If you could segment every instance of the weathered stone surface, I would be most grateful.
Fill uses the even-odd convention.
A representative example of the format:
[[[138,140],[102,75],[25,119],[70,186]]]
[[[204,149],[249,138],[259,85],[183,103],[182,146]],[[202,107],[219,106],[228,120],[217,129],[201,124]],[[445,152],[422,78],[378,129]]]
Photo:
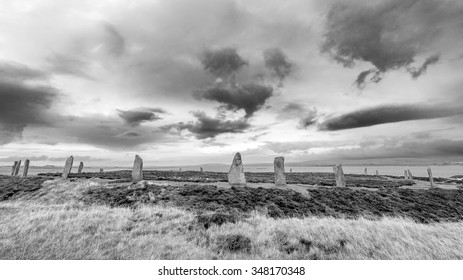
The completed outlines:
[[[203,168],[201,166],[200,168],[200,172],[204,172]]]
[[[14,176],[18,176],[21,164],[21,160],[20,159],[17,163],[16,168],[15,166],[15,171]]]
[[[135,158],[132,173],[132,180],[133,182],[137,182],[143,180],[143,161],[139,155],[136,155]]]
[[[366,167],[364,170],[364,174],[367,175],[368,175],[368,171]]]
[[[11,177],[12,175],[13,177],[16,169],[16,166],[18,162],[19,161],[15,161],[12,167]]]
[[[379,173],[377,169],[376,172],[376,176],[379,176]]]
[[[342,165],[340,164],[333,166],[334,175],[335,173],[336,186],[339,187],[346,187],[346,184],[342,167]]]
[[[231,186],[244,186],[246,185],[246,181],[243,167],[241,155],[240,153],[236,153],[233,159],[230,169],[228,173],[228,181]]]
[[[69,156],[71,157],[68,157],[65,163],[64,169],[62,174],[62,178],[65,179],[67,179],[72,169],[73,161],[73,156]]]
[[[413,176],[410,170],[407,170],[408,174],[409,180],[413,180]]]
[[[408,174],[407,170],[404,170],[404,179],[406,180],[410,179],[408,178]]]
[[[429,177],[430,184],[431,188],[434,188],[435,187],[433,179],[432,171],[431,168],[428,168],[427,170]]]
[[[29,159],[26,159],[24,163],[23,173],[23,177],[27,177],[29,165],[30,163]]]
[[[282,186],[286,185],[285,171],[284,166],[284,157],[276,157],[274,160],[274,165],[275,181],[275,185]]]
[[[84,168],[84,163],[82,162],[80,162],[78,169],[78,174],[81,174],[82,172],[83,166]]]

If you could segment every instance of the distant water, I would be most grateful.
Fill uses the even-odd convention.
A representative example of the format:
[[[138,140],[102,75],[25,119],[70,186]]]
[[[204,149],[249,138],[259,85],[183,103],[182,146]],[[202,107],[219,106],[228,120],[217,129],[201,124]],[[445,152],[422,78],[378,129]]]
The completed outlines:
[[[364,174],[364,169],[367,168],[368,174],[373,175],[377,169],[380,175],[386,175],[403,176],[405,169],[409,169],[414,176],[427,177],[427,166],[343,166],[344,174]],[[463,175],[463,166],[459,165],[439,165],[437,166],[431,166],[434,177],[442,177],[447,178],[454,175]],[[286,165],[285,168],[286,172],[289,172],[291,168],[293,172],[334,172],[331,166],[309,166],[305,167]],[[39,173],[47,173],[62,172],[64,168],[50,167],[45,168],[31,166],[29,169],[29,175],[36,175]],[[273,166],[269,165],[244,165],[245,172],[273,172]],[[175,167],[167,167],[145,168],[145,170],[173,170],[178,171],[181,167],[183,171],[191,170],[199,171],[199,166],[177,166]],[[225,165],[203,165],[203,171],[228,172],[229,167]],[[132,167],[103,167],[104,171],[130,170]],[[0,167],[0,174],[5,175],[11,175],[11,167],[4,167]],[[99,172],[100,167],[84,167],[83,172]],[[73,167],[72,172],[77,172],[77,167]],[[21,166],[20,174],[22,174],[22,168]]]

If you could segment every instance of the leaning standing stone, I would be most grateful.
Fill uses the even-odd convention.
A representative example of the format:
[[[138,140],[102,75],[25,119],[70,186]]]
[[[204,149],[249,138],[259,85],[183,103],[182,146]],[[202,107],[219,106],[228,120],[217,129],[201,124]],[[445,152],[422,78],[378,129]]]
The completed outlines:
[[[14,176],[18,176],[21,164],[21,160],[20,159],[17,163],[16,167],[15,168],[15,172]]]
[[[18,162],[19,161],[15,161],[12,167],[11,177],[12,175],[13,177],[16,169],[16,166]]]
[[[335,173],[336,186],[339,187],[346,187],[346,184],[342,167],[342,165],[340,164],[333,166],[334,175]]]
[[[376,176],[379,176],[379,173],[377,169],[376,172]]]
[[[204,172],[202,167],[200,167],[200,172]]]
[[[246,181],[242,162],[241,155],[240,153],[236,153],[233,159],[230,169],[228,173],[228,181],[231,186],[244,186],[246,185]]]
[[[73,156],[69,156],[71,157],[68,157],[65,163],[65,164],[62,176],[63,179],[67,179],[71,171],[73,163]]]
[[[82,170],[84,166],[83,162],[80,162],[78,169],[78,174],[81,174],[82,172]]]
[[[133,182],[137,182],[143,180],[143,161],[139,155],[136,155],[135,157],[132,174],[132,180]]]
[[[24,163],[23,173],[23,177],[27,177],[29,165],[30,162],[29,159],[26,159]]]
[[[285,171],[284,168],[284,157],[276,157],[274,160],[274,165],[275,181],[275,185],[283,186],[286,185]]]
[[[368,175],[368,171],[366,167],[364,170],[364,174],[367,175]]]
[[[433,181],[433,177],[431,168],[428,168],[427,170],[429,177],[430,184],[431,188],[434,188],[435,186]]]

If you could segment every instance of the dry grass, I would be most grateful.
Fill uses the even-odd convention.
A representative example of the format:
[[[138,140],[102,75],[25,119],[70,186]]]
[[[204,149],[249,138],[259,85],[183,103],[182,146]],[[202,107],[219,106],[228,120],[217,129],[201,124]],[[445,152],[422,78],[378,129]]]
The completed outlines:
[[[302,219],[273,219],[256,212],[249,217],[233,223],[225,223],[220,226],[212,225],[206,229],[198,223],[195,214],[178,208],[155,206],[141,206],[130,209],[95,205],[87,206],[78,201],[82,192],[90,188],[98,187],[98,181],[65,182],[58,180],[46,184],[39,192],[10,201],[0,202],[0,259],[7,259],[463,259],[463,223],[418,224],[410,220],[395,218],[387,218],[375,221],[362,218],[355,220],[307,217]]]

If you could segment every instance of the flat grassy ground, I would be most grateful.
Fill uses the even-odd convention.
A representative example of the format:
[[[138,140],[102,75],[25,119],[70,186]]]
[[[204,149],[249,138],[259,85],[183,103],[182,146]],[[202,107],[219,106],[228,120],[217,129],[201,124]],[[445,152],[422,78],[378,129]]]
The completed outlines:
[[[0,259],[7,259],[463,259],[463,190],[406,190],[394,188],[368,190],[352,188],[347,189],[329,188],[308,189],[307,195],[291,190],[256,188],[233,188],[225,189],[199,185],[171,186],[167,184],[132,183],[111,183],[107,180],[97,179],[49,180],[39,177],[12,180],[3,176],[0,180]]]

